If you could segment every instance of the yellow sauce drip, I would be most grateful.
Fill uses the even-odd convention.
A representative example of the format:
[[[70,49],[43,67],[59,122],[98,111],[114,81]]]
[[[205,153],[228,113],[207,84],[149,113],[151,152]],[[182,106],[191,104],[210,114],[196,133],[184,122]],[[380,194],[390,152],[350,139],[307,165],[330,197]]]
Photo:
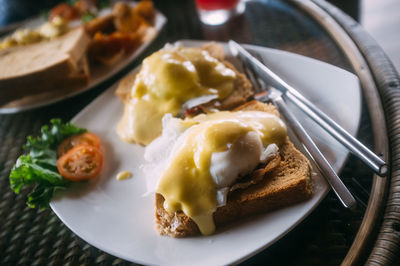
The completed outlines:
[[[119,172],[116,177],[116,181],[117,179],[118,181],[128,179],[132,177],[132,173],[128,171],[121,171],[123,172]]]
[[[166,169],[162,175],[156,191],[165,197],[165,202],[164,206],[168,212],[172,213],[178,211],[182,211],[196,222],[202,234],[206,235],[214,233],[215,228],[212,214],[216,209],[216,191],[214,182],[209,170],[212,153],[224,151],[239,138],[250,131],[256,132],[262,141],[264,146],[274,143],[280,145],[286,140],[286,128],[283,122],[275,116],[264,112],[252,111],[247,112],[222,112],[206,115],[200,115],[192,119],[185,119],[184,123],[194,124],[185,134],[182,144],[174,151]]]
[[[205,95],[216,95],[218,99],[224,99],[232,92],[236,76],[235,72],[216,59],[210,56],[208,52],[198,48],[169,47],[161,50],[153,54],[144,60],[141,70],[136,77],[135,82],[131,91],[131,99],[126,105],[124,115],[119,124],[117,131],[119,135],[124,141],[131,142],[136,142],[147,145],[156,137],[161,133],[161,120],[164,114],[170,113],[176,117],[183,103],[191,99]]]

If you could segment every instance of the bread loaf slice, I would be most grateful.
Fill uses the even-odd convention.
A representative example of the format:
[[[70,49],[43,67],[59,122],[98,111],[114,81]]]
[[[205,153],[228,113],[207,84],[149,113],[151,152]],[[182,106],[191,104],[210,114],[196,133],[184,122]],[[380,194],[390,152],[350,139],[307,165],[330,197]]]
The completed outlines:
[[[82,72],[82,64],[86,64],[86,68],[88,63],[82,63],[83,58],[90,40],[83,27],[79,27],[67,33],[60,37],[50,41],[37,43],[29,45],[11,48],[0,51],[0,69],[3,69],[0,73],[0,94],[2,100],[16,98],[26,95],[36,94],[49,89],[47,84],[55,81],[64,79]],[[57,86],[51,88],[57,90]]]
[[[237,189],[229,193],[226,205],[218,208],[214,214],[214,219],[217,229],[224,225],[248,216],[284,207],[310,198],[312,194],[311,166],[306,157],[297,150],[288,137],[286,141],[280,148],[280,163],[264,172],[262,178],[256,183],[241,189]],[[164,199],[162,195],[156,193],[155,200],[155,206],[156,228],[161,235],[166,235],[174,237],[183,237],[201,234],[196,224],[187,216],[183,212],[169,213],[163,207]],[[234,110],[253,110],[269,112],[279,116],[277,109],[271,104],[266,104],[256,101],[251,101]],[[258,173],[257,169],[254,174]]]
[[[36,102],[42,102],[48,99],[57,98],[70,94],[77,90],[80,90],[89,84],[90,78],[90,73],[88,60],[85,54],[78,63],[78,67],[77,71],[72,73],[68,76],[54,77],[42,83],[35,83],[30,85],[29,90],[37,92],[34,94],[26,93],[24,88],[16,88],[12,90],[5,90],[0,93],[0,106],[3,108],[12,108],[25,105],[33,104]]]

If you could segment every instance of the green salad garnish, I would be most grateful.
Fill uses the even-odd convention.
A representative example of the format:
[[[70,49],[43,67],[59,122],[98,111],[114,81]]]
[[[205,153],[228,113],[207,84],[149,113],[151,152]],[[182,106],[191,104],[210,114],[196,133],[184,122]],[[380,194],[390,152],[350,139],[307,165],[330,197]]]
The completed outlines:
[[[82,15],[81,19],[82,23],[85,23],[83,24],[87,23],[97,17],[95,16],[97,15],[90,13],[86,13]]]
[[[51,119],[50,126],[46,125],[41,128],[41,135],[35,138],[28,136],[24,149],[28,151],[28,153],[19,157],[12,169],[9,177],[10,181],[10,186],[15,193],[19,193],[23,186],[33,186],[33,190],[28,196],[27,205],[32,208],[38,207],[42,209],[47,208],[52,197],[55,191],[61,189],[65,189],[71,182],[60,175],[57,169],[57,150],[58,146],[64,139],[87,131],[86,129],[80,128],[70,123],[64,123],[59,119]]]

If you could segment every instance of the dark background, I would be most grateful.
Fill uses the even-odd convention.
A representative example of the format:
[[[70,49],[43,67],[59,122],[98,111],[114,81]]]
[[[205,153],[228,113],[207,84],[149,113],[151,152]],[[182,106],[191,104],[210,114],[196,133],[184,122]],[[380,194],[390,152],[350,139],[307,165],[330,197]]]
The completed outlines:
[[[67,2],[69,1],[51,0],[0,0],[0,25],[5,25],[23,20],[29,17],[40,13],[50,8],[60,2]],[[350,15],[359,22],[359,0],[329,0]],[[174,0],[169,3],[173,4]]]

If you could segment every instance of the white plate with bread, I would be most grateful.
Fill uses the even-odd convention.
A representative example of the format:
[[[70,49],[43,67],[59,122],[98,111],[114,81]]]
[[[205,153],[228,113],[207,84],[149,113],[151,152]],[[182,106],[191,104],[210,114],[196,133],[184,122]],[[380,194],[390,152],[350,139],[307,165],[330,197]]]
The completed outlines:
[[[70,31],[56,38],[46,41],[3,49],[0,42],[0,66],[2,70],[0,74],[0,113],[13,113],[49,105],[82,93],[95,87],[113,76],[126,67],[154,40],[166,22],[166,18],[158,11],[154,10],[153,24],[142,31],[142,38],[139,45],[134,47],[132,51],[119,53],[111,58],[106,60],[102,59],[104,63],[93,60],[88,53],[93,45],[92,39],[95,33],[88,30],[88,24],[85,25],[86,31],[83,26],[72,26]],[[37,29],[46,22],[43,18],[39,18],[23,26],[22,32],[26,29]],[[101,11],[102,18],[109,18],[113,11],[109,8]],[[97,25],[94,25],[93,30],[97,29]],[[130,4],[133,8],[136,4]]]
[[[144,147],[136,144],[128,144],[120,140],[116,132],[117,123],[123,112],[123,105],[115,94],[115,85],[101,95],[71,121],[99,135],[103,142],[105,153],[105,162],[103,171],[97,180],[83,184],[77,184],[57,196],[51,203],[51,207],[58,216],[73,232],[92,245],[113,255],[129,261],[147,265],[223,265],[241,262],[271,245],[287,233],[307,217],[325,197],[330,188],[313,166],[313,196],[307,200],[267,213],[249,217],[219,228],[213,235],[176,238],[160,236],[155,229],[154,207],[154,195],[144,196],[146,185],[144,170],[141,166],[144,162]],[[256,46],[245,46],[258,52],[272,70],[280,75],[352,134],[356,134],[359,125],[361,112],[361,93],[357,77],[346,71],[325,63],[306,57],[282,51]],[[318,127],[295,107],[290,105],[298,117],[337,172],[344,166],[348,153],[339,143]],[[120,181],[115,178],[122,171],[132,172],[132,178]],[[202,46],[205,42],[195,41],[180,41],[182,46]],[[305,154],[303,148],[289,131],[289,136],[297,148]],[[229,54],[226,44],[224,44],[225,54]]]

